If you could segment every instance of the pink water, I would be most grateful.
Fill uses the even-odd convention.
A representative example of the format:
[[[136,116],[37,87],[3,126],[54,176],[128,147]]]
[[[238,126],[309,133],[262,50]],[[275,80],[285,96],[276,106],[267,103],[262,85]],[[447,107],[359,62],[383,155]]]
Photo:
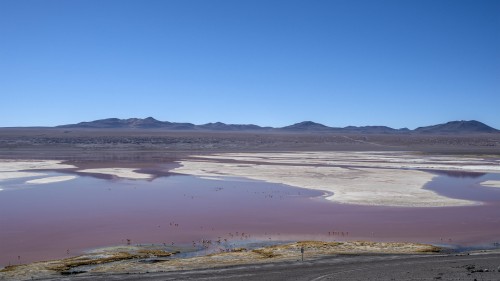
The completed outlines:
[[[335,204],[322,198],[322,193],[283,185],[236,179],[217,181],[181,175],[160,177],[152,181],[114,180],[85,176],[71,181],[27,187],[20,179],[1,184],[5,190],[0,192],[0,265],[14,264],[65,257],[78,254],[85,249],[115,245],[124,245],[129,238],[132,243],[179,244],[206,239],[240,239],[243,232],[245,239],[266,240],[304,239],[341,240],[410,241],[460,245],[486,245],[500,240],[500,189],[481,187],[478,183],[486,179],[500,179],[499,175],[488,174],[476,177],[455,177],[442,175],[429,184],[428,188],[451,197],[478,200],[486,203],[478,206],[445,208],[404,208],[359,206]],[[59,171],[52,175],[62,175]]]

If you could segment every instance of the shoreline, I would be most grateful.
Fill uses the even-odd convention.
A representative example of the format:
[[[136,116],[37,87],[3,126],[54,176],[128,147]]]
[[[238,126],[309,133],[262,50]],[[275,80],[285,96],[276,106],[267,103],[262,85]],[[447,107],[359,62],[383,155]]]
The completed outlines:
[[[334,255],[385,255],[389,254],[410,255],[414,254],[425,255],[432,255],[448,251],[446,248],[420,243],[351,241],[341,242],[308,241],[286,242],[275,242],[276,244],[262,246],[264,242],[240,245],[223,249],[209,248],[215,245],[215,241],[208,241],[197,251],[189,250],[188,248],[157,245],[148,245],[138,246],[126,245],[95,249],[84,254],[57,260],[41,261],[26,264],[6,266],[0,269],[0,280],[28,280],[34,278],[53,278],[66,275],[112,274],[158,272],[214,268],[241,265],[264,264],[301,260],[301,248],[304,248],[304,257],[311,261]],[[204,248],[208,250],[203,255]]]
[[[209,252],[202,249],[192,250],[182,246],[143,245],[139,246],[125,245],[94,249],[84,254],[57,260],[42,261],[19,265],[8,266],[0,269],[0,280],[23,280],[42,279],[54,280],[67,278],[73,276],[87,280],[97,277],[105,279],[109,276],[141,276],[145,278],[144,274],[182,274],[188,272],[227,270],[241,268],[275,266],[294,264],[321,265],[325,260],[342,261],[347,259],[392,260],[396,261],[411,258],[425,259],[435,257],[469,257],[496,255],[500,253],[500,244],[496,248],[480,249],[482,248],[459,249],[420,243],[351,241],[341,242],[307,241],[284,242],[275,241],[276,244],[264,246],[256,242],[253,246],[247,245],[241,245],[217,252]],[[305,249],[303,259],[301,249]]]

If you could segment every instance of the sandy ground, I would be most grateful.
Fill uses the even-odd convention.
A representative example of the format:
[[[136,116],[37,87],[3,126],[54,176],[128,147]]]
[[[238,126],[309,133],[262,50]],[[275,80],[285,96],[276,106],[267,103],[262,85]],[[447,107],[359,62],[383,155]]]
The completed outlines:
[[[231,249],[229,252],[225,252],[185,258],[176,258],[176,252],[168,252],[160,249],[146,248],[134,246],[127,246],[103,249],[79,256],[60,260],[40,262],[24,265],[9,266],[0,271],[0,280],[28,280],[32,278],[45,278],[59,276],[64,272],[103,273],[159,272],[192,269],[212,268],[223,266],[268,263],[299,260],[301,255],[301,248],[304,248],[304,258],[309,259],[314,259],[326,256],[340,254],[430,254],[439,252],[440,248],[431,245],[412,243],[388,243],[359,241],[351,242],[337,242],[304,241],[253,249],[239,248]]]
[[[242,177],[328,192],[327,199],[339,203],[365,205],[408,207],[437,207],[474,205],[478,202],[448,198],[422,187],[434,178],[435,174],[415,169],[424,169],[496,172],[500,171],[500,165],[497,160],[487,160],[479,158],[465,158],[442,156],[426,157],[408,153],[352,152],[314,152],[302,153],[234,153],[199,156],[179,162],[182,166],[173,170],[173,172],[204,177]]]
[[[53,177],[47,177],[38,179],[30,180],[26,181],[27,184],[43,184],[59,182],[68,181],[77,178],[76,176],[55,176]]]

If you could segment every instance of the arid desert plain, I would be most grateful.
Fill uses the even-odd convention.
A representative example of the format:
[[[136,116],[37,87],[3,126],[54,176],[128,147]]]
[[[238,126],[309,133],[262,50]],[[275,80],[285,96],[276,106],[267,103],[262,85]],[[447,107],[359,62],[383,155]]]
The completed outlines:
[[[256,133],[132,131],[41,129],[0,129],[0,268],[0,280],[42,278],[50,278],[70,274],[81,276],[104,273],[155,272],[286,261],[300,259],[300,248],[305,248],[306,258],[340,254],[414,254],[498,249],[500,240],[500,135],[429,135],[407,134],[396,135],[315,133]]]

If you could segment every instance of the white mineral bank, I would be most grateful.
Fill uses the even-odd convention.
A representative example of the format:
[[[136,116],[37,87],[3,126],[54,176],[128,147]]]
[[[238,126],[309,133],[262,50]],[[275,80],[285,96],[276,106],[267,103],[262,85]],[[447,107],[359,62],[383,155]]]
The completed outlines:
[[[72,180],[76,178],[76,176],[54,176],[52,177],[47,177],[36,179],[26,181],[27,184],[45,184],[59,182],[67,181]]]
[[[0,181],[2,180],[6,180],[22,178],[35,177],[44,176],[47,175],[42,173],[26,172],[10,172],[12,171],[4,172],[0,171]]]
[[[436,207],[473,205],[478,203],[472,201],[449,198],[423,188],[425,184],[431,181],[436,175],[431,173],[412,169],[424,168],[452,170],[483,171],[498,171],[499,167],[498,162],[491,162],[476,158],[444,157],[435,156],[427,157],[407,153],[355,152],[302,152],[298,153],[235,153],[207,155],[180,161],[181,167],[174,169],[174,172],[204,177],[218,177],[223,176],[242,177],[334,193],[326,199],[336,202],[350,204],[407,207]],[[238,161],[239,163],[224,163],[225,160]]]
[[[481,185],[491,187],[495,187],[500,188],[500,181],[494,180],[490,180],[482,182],[481,181]]]
[[[68,168],[76,169],[77,167],[72,165],[64,164],[60,161],[52,160],[0,160],[0,180],[4,180],[20,178],[37,177],[43,177],[45,178],[36,179],[27,181],[27,183],[36,184],[70,180],[76,178],[76,176],[44,177],[48,175],[42,172],[37,172],[37,170],[47,170],[70,169]],[[136,172],[137,169],[129,168],[98,168],[94,169],[88,169],[80,170],[78,172],[100,174],[105,174],[128,179],[151,179],[152,175]]]
[[[62,161],[54,160],[0,160],[0,172],[16,171],[27,170],[38,170],[42,169],[46,170],[53,169],[59,169],[76,168],[75,166],[67,164],[62,164]]]
[[[89,169],[79,170],[78,172],[97,174],[105,174],[127,179],[151,179],[153,175],[141,173],[136,172],[137,169],[129,168],[96,168],[94,169]]]
[[[38,172],[35,170],[67,169],[70,168],[77,168],[72,165],[64,164],[60,161],[54,160],[0,160],[0,181],[4,180],[20,178],[33,177],[45,176],[45,173]]]

